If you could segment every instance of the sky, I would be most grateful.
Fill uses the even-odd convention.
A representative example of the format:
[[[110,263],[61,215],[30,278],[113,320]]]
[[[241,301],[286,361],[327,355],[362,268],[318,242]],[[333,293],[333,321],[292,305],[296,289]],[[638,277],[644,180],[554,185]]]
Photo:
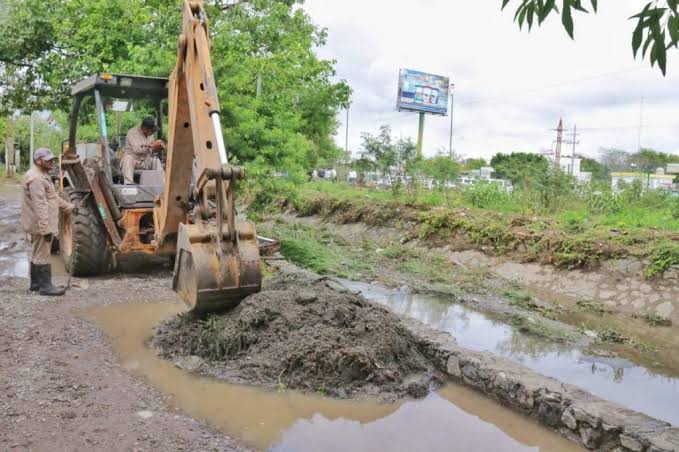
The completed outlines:
[[[648,60],[634,59],[631,48],[631,38],[634,25],[628,18],[642,9],[647,0],[600,1],[598,15],[575,14],[575,41],[569,38],[555,14],[540,28],[522,32],[513,21],[515,1],[504,12],[500,11],[501,0],[306,0],[305,8],[315,24],[328,29],[328,44],[317,51],[321,57],[336,60],[337,78],[346,80],[354,91],[349,116],[349,148],[355,156],[361,152],[361,133],[376,133],[381,125],[391,125],[395,137],[417,137],[418,113],[397,112],[395,108],[399,68],[406,68],[448,76],[455,85],[453,119],[454,151],[464,157],[490,157],[498,152],[542,152],[552,150],[556,135],[555,129],[562,117],[567,130],[579,129],[577,154],[596,157],[603,146],[635,151],[639,148],[641,123],[641,146],[679,155],[679,50],[668,50],[668,75],[664,78],[659,69],[650,67]],[[428,116],[425,123],[424,154],[430,157],[449,148],[450,117]],[[346,113],[342,111],[336,141],[342,148],[345,144]],[[572,145],[561,152],[569,156]]]

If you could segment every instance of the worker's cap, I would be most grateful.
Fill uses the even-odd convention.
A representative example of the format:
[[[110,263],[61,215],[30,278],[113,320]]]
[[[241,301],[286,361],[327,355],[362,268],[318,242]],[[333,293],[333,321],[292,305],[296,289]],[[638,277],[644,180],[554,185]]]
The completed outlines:
[[[35,151],[34,156],[34,161],[39,161],[37,160],[41,159],[44,161],[49,161],[55,158],[54,154],[47,148],[40,148]]]
[[[157,126],[155,119],[151,117],[147,117],[145,118],[144,118],[141,124],[141,128],[147,129],[148,130],[152,130],[156,132],[157,132],[161,129]]]

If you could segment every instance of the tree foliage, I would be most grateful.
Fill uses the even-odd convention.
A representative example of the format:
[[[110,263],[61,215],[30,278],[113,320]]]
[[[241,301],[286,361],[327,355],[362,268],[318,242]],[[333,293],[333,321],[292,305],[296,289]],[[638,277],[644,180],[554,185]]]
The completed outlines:
[[[394,140],[391,135],[391,128],[387,125],[382,125],[378,134],[363,133],[361,136],[363,151],[361,157],[361,162],[372,161],[377,169],[384,174],[389,174],[392,167],[397,167],[401,170],[405,170],[416,160],[416,144],[409,138]]]
[[[429,159],[425,159],[418,163],[417,168],[423,173],[433,179],[438,187],[442,187],[445,183],[453,181],[457,178],[460,172],[460,164],[446,155],[441,154]]]
[[[542,155],[526,153],[513,153],[509,154],[497,153],[491,160],[490,164],[494,169],[497,176],[511,180],[513,184],[517,185],[526,184],[531,180],[535,180],[548,172],[550,164],[548,160]]]
[[[314,25],[301,7],[303,0],[252,0],[226,8],[218,1],[207,4],[212,41],[212,61],[219,92],[228,151],[239,163],[262,164],[299,173],[321,159],[337,158],[339,151],[332,139],[337,126],[336,115],[337,109],[348,104],[351,91],[346,82],[333,82],[335,62],[318,58],[314,50],[326,43],[326,31]],[[0,16],[0,108],[5,112],[40,110],[68,111],[70,105],[69,92],[73,83],[96,72],[105,71],[167,77],[175,64],[182,11],[180,0],[1,0],[6,12]],[[259,97],[256,88],[258,77],[262,87]]]
[[[599,182],[608,182],[610,171],[606,166],[594,159],[585,157],[581,162],[581,172],[588,172],[592,173],[592,181]]]
[[[629,18],[636,21],[636,25],[632,38],[632,48],[635,59],[641,49],[642,59],[648,55],[652,66],[658,65],[663,74],[666,75],[667,57],[667,50],[671,48],[679,48],[679,0],[652,0],[638,13]],[[574,27],[573,12],[589,13],[591,11],[596,13],[598,9],[598,0],[544,0],[519,0],[514,17],[520,28],[526,24],[529,32],[534,24],[541,25],[552,13],[560,14],[563,26],[570,37],[574,40]],[[502,10],[513,0],[502,0]]]

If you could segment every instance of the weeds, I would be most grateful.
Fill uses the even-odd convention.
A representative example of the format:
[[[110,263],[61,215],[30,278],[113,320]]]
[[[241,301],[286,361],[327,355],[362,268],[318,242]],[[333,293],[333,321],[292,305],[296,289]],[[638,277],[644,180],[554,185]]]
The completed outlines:
[[[616,312],[602,303],[594,301],[588,300],[579,300],[575,303],[580,310],[593,313],[600,315],[610,314]]]
[[[645,352],[655,351],[655,347],[630,336],[628,336],[615,329],[606,329],[599,332],[597,339],[600,343],[611,343],[631,346],[636,349]]]
[[[567,342],[575,339],[576,335],[572,332],[541,320],[518,314],[511,315],[510,323],[520,331],[526,334],[558,341],[563,341]]]
[[[645,274],[648,279],[651,279],[657,277],[663,274],[666,270],[675,265],[679,265],[679,244],[678,242],[666,240],[658,243],[650,254],[652,260],[645,270]]]
[[[519,290],[509,290],[502,294],[510,300],[510,305],[538,313],[541,316],[551,320],[556,320],[559,318],[560,310],[556,308],[537,303],[529,293]]]
[[[656,327],[671,327],[673,324],[671,320],[667,318],[654,314],[646,314],[642,316],[635,316],[636,318],[640,318],[644,320],[648,325]]]

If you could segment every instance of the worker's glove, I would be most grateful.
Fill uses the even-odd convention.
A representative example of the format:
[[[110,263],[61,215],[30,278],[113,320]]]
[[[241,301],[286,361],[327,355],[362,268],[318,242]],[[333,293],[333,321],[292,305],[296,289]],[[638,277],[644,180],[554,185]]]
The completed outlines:
[[[51,233],[43,235],[43,239],[47,242],[51,242],[53,239],[53,235],[54,234]]]
[[[150,145],[151,149],[155,152],[162,151],[165,147],[165,145],[163,141],[159,139],[157,140],[156,140]]]

